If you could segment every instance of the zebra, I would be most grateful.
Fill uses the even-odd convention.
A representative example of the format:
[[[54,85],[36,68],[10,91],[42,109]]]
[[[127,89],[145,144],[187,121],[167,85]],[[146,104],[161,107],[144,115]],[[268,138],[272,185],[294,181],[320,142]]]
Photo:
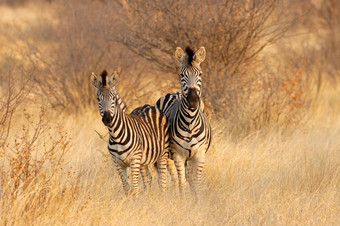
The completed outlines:
[[[204,60],[206,55],[206,51],[204,47],[200,47],[195,53],[190,47],[185,48],[185,52],[178,46],[174,55],[181,65],[180,74],[181,92],[169,93],[159,99],[156,103],[156,107],[160,109],[165,115],[169,122],[171,153],[173,159],[177,170],[180,190],[182,192],[187,188],[189,179],[191,187],[196,194],[200,193],[201,189],[201,177],[205,161],[205,155],[208,150],[211,143],[212,135],[211,127],[204,113],[204,105],[201,99],[201,79],[202,71],[200,65]],[[186,163],[188,165],[186,170]]]
[[[105,69],[99,77],[94,71],[91,75],[91,82],[97,89],[97,98],[101,117],[104,124],[108,129],[110,135],[109,138],[108,150],[112,157],[114,165],[118,172],[122,182],[125,193],[135,195],[138,193],[139,177],[139,173],[141,170],[142,178],[145,184],[149,185],[151,181],[149,175],[147,166],[156,162],[158,167],[159,175],[159,181],[162,191],[166,190],[166,176],[169,142],[168,126],[166,118],[162,112],[154,106],[146,105],[136,109],[130,114],[125,113],[126,106],[119,96],[116,90],[116,86],[119,78],[118,72],[114,72],[109,76]],[[127,172],[127,167],[131,167],[132,189],[130,189]]]

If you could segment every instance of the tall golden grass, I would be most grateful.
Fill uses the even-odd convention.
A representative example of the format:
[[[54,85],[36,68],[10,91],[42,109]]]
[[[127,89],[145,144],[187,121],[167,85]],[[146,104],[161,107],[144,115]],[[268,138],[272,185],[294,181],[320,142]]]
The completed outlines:
[[[255,69],[252,74],[240,76],[229,83],[226,91],[230,96],[220,96],[214,101],[206,103],[208,116],[213,127],[214,136],[212,148],[207,153],[203,176],[203,194],[197,198],[191,194],[181,197],[169,178],[168,190],[162,194],[157,184],[157,173],[152,171],[153,179],[151,190],[142,190],[136,198],[125,197],[119,177],[115,171],[106,147],[107,131],[102,123],[96,105],[91,104],[95,99],[95,91],[86,87],[88,76],[80,73],[100,68],[109,62],[100,63],[92,68],[82,68],[77,73],[75,65],[70,65],[69,79],[77,76],[77,82],[85,81],[81,89],[72,90],[72,100],[63,99],[60,103],[68,103],[67,108],[57,107],[50,91],[34,83],[37,78],[54,78],[59,89],[64,81],[59,81],[68,71],[58,77],[52,72],[44,77],[42,71],[47,72],[39,55],[56,49],[53,38],[39,36],[46,28],[37,29],[43,24],[36,15],[41,13],[45,19],[52,16],[33,5],[11,9],[8,5],[0,7],[0,12],[4,12],[0,27],[9,32],[0,36],[4,44],[0,48],[0,90],[1,98],[0,127],[0,225],[214,225],[340,225],[340,219],[340,87],[331,79],[317,84],[311,77],[315,71],[309,71],[308,56],[306,66],[294,59],[296,52],[287,53],[280,52],[282,46],[273,46],[248,71]],[[128,66],[128,73],[135,72],[131,77],[123,77],[120,90],[131,109],[145,103],[154,104],[157,98],[177,85],[162,84],[148,85],[155,77],[147,77],[148,73],[141,72],[143,67]],[[33,48],[22,40],[29,36],[28,44],[36,43],[45,50],[25,57],[24,48]],[[87,91],[94,96],[86,96],[85,107],[77,109],[78,105],[69,103],[81,101],[82,94],[79,90]],[[304,37],[287,39],[284,45],[299,45]],[[228,109],[223,112],[213,109],[220,103]],[[130,59],[124,55],[120,60],[124,67]],[[22,27],[18,30],[11,30],[13,25]],[[31,12],[26,18],[22,16],[23,12]],[[12,86],[13,82],[27,88]],[[138,78],[132,84],[128,78]],[[203,85],[203,89],[210,89],[212,86]],[[53,79],[47,84],[54,86]],[[293,48],[298,52],[304,49]],[[257,71],[266,71],[260,75]],[[159,75],[163,80],[165,76]]]
[[[203,194],[198,200],[193,196],[180,197],[177,190],[170,186],[167,192],[161,193],[154,178],[151,190],[141,192],[139,196],[134,198],[125,197],[119,178],[112,165],[106,149],[106,142],[100,139],[95,130],[105,135],[106,130],[100,121],[98,113],[86,113],[79,117],[63,115],[51,118],[50,125],[55,125],[59,121],[72,138],[70,147],[63,157],[61,165],[45,164],[26,186],[24,182],[17,188],[12,187],[17,178],[5,174],[14,171],[13,164],[2,168],[1,225],[38,225],[61,224],[70,225],[79,224],[92,225],[139,224],[175,225],[191,224],[206,225],[226,224],[335,225],[339,223],[340,201],[340,131],[339,108],[331,110],[333,104],[340,101],[335,91],[331,92],[325,90],[322,98],[313,111],[313,117],[309,117],[307,125],[288,131],[276,127],[266,131],[257,131],[241,139],[235,139],[222,127],[223,123],[212,120],[215,135],[212,149],[207,154],[203,180]],[[64,149],[52,142],[60,136],[57,130],[49,142],[57,146],[51,156],[59,156]],[[67,136],[57,141],[63,143]],[[329,100],[328,104],[322,103],[324,99]],[[7,158],[2,156],[2,163]],[[57,170],[51,174],[50,170]],[[44,149],[39,150],[44,153]]]

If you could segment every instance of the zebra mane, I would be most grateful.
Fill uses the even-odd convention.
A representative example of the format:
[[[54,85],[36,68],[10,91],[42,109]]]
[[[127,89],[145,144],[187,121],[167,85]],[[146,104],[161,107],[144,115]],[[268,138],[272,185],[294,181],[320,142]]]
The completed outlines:
[[[104,88],[107,84],[106,83],[106,78],[108,74],[106,70],[103,70],[102,74],[101,72],[102,81],[102,85]]]
[[[188,64],[191,64],[193,60],[194,53],[193,49],[189,46],[187,46],[185,50],[186,53],[188,57],[187,60],[188,60]]]

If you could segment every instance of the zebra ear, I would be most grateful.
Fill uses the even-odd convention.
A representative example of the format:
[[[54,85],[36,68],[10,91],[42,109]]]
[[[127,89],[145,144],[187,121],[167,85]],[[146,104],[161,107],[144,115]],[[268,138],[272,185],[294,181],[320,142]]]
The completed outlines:
[[[90,80],[91,78],[91,81],[92,85],[96,87],[97,88],[101,87],[100,86],[100,82],[101,84],[100,78],[96,73],[92,72],[91,76]]]
[[[186,59],[186,53],[179,47],[177,47],[175,54],[176,59],[182,64]]]
[[[114,87],[118,84],[119,76],[118,72],[116,71],[114,71],[111,75],[109,81],[109,85],[110,87]]]
[[[206,52],[205,47],[200,47],[195,53],[193,57],[193,59],[196,63],[200,64],[201,63],[205,60],[206,54]]]

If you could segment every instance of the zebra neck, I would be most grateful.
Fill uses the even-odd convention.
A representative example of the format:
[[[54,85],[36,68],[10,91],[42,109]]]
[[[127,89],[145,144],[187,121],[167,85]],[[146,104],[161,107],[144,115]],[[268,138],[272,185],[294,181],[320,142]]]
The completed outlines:
[[[117,99],[117,103],[120,107],[123,112],[127,111],[126,110],[126,104],[122,99],[116,90],[115,89],[114,94],[115,94]]]
[[[119,105],[116,105],[114,114],[112,122],[112,124],[109,128],[110,135],[115,139],[120,139],[127,129],[127,118],[124,112],[123,113],[123,109],[121,109]]]
[[[188,121],[188,125],[192,124],[199,116],[199,113],[201,102],[199,99],[199,103],[195,109],[190,109],[187,102],[183,97],[180,102],[180,112],[181,118],[183,118],[187,123]]]

